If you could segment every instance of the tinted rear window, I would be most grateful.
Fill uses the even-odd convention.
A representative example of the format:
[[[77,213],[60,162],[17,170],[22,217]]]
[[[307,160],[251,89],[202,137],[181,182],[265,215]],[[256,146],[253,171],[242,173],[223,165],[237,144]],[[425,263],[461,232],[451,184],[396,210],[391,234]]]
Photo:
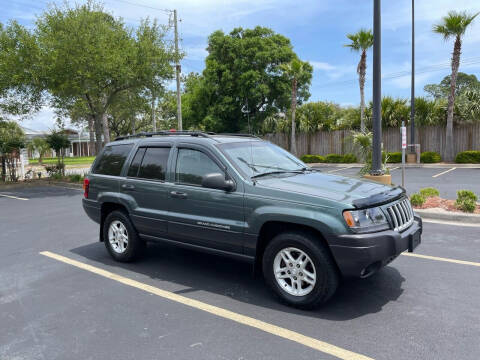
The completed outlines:
[[[145,148],[139,148],[132,161],[129,168],[127,176],[132,177],[137,177],[138,171],[145,152]]]
[[[121,172],[123,166],[128,155],[134,144],[123,144],[121,145],[112,145],[105,148],[101,156],[97,161],[94,168],[93,173],[106,175],[119,176]]]
[[[152,147],[147,149],[143,157],[140,169],[138,173],[138,177],[141,178],[159,180],[165,180],[165,175],[170,148],[166,147]]]

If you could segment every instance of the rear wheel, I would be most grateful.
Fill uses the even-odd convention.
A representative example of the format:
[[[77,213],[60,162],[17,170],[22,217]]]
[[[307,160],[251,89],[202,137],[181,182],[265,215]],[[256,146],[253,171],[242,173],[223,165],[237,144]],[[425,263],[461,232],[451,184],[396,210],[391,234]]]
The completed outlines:
[[[128,216],[124,211],[116,210],[107,215],[103,227],[103,237],[106,248],[110,254],[116,261],[125,262],[129,262],[135,260],[140,255],[146,245],[139,237],[135,229]]]
[[[312,233],[296,231],[279,234],[268,244],[263,256],[263,272],[267,283],[277,296],[288,305],[300,308],[310,309],[325,303],[336,291],[339,281],[338,271],[328,251]]]

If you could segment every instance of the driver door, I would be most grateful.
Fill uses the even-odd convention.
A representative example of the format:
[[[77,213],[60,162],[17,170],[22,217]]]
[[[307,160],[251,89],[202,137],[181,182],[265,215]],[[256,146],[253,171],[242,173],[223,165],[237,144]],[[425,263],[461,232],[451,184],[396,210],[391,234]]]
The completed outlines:
[[[243,191],[237,187],[233,192],[227,192],[223,190],[204,188],[201,184],[204,176],[213,173],[225,173],[223,164],[207,149],[194,144],[186,144],[177,146],[172,172],[174,183],[170,188],[169,194],[169,214],[168,231],[169,237],[175,240],[205,247],[238,253],[242,253],[243,244],[244,216],[244,202]]]

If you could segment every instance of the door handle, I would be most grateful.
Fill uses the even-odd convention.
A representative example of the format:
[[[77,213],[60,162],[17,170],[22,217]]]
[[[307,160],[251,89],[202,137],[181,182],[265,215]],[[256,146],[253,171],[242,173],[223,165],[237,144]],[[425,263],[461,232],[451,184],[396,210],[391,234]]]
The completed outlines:
[[[171,197],[176,198],[185,199],[187,198],[187,194],[182,192],[172,191],[170,193]]]
[[[135,190],[135,186],[130,184],[122,184],[122,189],[131,191]]]

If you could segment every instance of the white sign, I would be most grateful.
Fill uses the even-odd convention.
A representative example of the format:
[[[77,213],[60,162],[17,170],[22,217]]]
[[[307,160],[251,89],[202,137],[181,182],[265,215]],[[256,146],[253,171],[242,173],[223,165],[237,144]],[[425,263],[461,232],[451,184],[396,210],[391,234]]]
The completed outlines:
[[[406,149],[407,147],[407,130],[405,126],[403,126],[401,127],[402,143],[402,149]]]
[[[28,154],[27,149],[21,149],[20,152],[20,159],[24,166],[29,164]]]

